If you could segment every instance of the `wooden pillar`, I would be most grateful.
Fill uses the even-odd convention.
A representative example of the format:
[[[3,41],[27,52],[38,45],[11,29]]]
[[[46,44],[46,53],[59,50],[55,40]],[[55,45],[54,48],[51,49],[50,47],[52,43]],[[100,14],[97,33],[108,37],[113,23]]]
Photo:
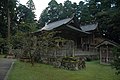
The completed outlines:
[[[73,44],[73,55],[71,56],[75,57],[75,49]]]
[[[81,45],[83,41],[83,40],[82,36],[81,39]]]
[[[92,36],[93,40],[92,38],[93,41],[92,41],[94,44],[94,36],[95,36],[93,32],[93,38]]]
[[[88,43],[88,51],[90,51],[90,43]]]
[[[83,41],[83,40],[82,36],[81,39],[81,45]]]
[[[92,42],[94,44],[95,44],[94,40],[95,36],[93,31]],[[95,52],[95,50],[92,46],[92,51]]]
[[[100,46],[100,65],[102,62],[102,55],[101,50],[102,50]]]
[[[83,51],[83,43],[82,45],[83,41],[83,38],[81,36],[81,48]]]
[[[107,50],[106,54],[107,52],[106,58],[107,64],[109,60],[108,57],[109,59],[109,57],[108,53],[109,55],[108,51],[109,53],[108,48],[109,48],[107,44],[107,46],[106,52]]]

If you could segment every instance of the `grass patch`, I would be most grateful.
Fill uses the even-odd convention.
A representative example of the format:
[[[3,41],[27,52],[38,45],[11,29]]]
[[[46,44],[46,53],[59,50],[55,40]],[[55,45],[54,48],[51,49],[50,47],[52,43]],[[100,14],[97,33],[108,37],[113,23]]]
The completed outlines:
[[[9,76],[8,80],[120,80],[120,76],[118,76],[114,74],[115,72],[116,71],[110,68],[112,67],[108,66],[100,65],[99,63],[95,61],[91,62],[87,62],[87,68],[82,70],[75,71],[71,71],[57,68],[53,68],[53,66],[41,64],[35,64],[34,68],[33,66],[32,68],[31,64],[27,63],[25,63],[17,61],[13,67],[13,68]]]

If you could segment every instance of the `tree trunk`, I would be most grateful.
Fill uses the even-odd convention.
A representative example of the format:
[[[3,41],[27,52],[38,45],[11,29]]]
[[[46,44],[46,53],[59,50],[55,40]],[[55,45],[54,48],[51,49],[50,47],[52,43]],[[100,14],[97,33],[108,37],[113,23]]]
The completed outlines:
[[[7,14],[8,18],[8,39],[7,37],[8,43],[8,54],[10,54],[11,50],[10,46],[11,48],[10,43],[10,15],[9,4],[9,0],[8,1],[8,7],[7,12],[8,10]]]
[[[31,53],[31,50],[29,53],[30,57],[30,61],[32,65],[33,67],[34,65],[34,58]]]

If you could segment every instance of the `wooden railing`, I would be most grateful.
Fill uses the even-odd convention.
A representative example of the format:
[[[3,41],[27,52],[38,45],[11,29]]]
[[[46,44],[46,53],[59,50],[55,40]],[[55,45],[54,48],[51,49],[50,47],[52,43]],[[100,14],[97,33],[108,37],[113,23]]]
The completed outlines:
[[[70,50],[66,49],[58,49],[60,50],[55,50],[57,51],[52,53],[56,53],[53,55],[58,56],[72,56],[75,55],[73,56],[86,55],[98,55],[97,49],[87,51],[83,51],[80,49],[74,49]]]

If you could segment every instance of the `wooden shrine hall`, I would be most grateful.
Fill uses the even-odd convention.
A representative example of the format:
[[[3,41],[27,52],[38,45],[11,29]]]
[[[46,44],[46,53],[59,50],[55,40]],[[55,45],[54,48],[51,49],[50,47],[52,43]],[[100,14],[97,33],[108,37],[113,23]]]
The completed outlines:
[[[78,23],[75,17],[71,17],[73,18],[69,18],[61,20],[46,24],[44,27],[35,32],[36,33],[40,33],[42,31],[49,31],[53,30],[54,31],[61,31],[59,32],[63,33],[58,35],[67,39],[75,41],[74,42],[74,47],[71,47],[74,48],[74,51],[70,48],[66,50],[69,50],[67,54],[69,55],[72,52],[73,55],[76,56],[88,57],[96,59],[100,58],[100,63],[105,62],[103,63],[108,63],[110,62],[112,58],[110,57],[113,55],[109,56],[108,55],[112,53],[110,49],[115,46],[116,46],[116,43],[115,42],[106,42],[104,38],[103,39],[99,32],[98,27],[98,23],[93,23],[86,25],[82,25]],[[59,51],[58,50],[59,56],[65,56],[66,53],[63,53],[66,51],[61,51],[63,50]],[[102,45],[107,43],[107,45],[104,45],[104,47],[109,47],[106,51],[108,52],[103,51]],[[67,46],[71,46],[70,44]],[[106,57],[103,55],[107,55]],[[101,57],[103,56],[104,56],[105,57]],[[109,44],[110,43],[110,46]]]

